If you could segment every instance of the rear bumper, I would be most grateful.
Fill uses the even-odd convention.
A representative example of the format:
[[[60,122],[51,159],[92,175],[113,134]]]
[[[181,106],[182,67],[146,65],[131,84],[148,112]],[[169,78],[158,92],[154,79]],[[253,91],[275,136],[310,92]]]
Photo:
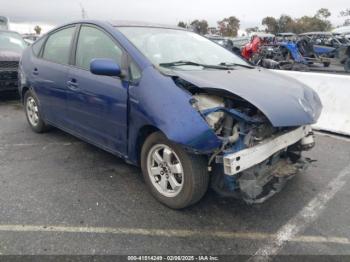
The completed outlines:
[[[286,149],[290,146],[302,140],[305,147],[310,146],[314,144],[312,133],[312,128],[309,126],[303,126],[294,130],[276,137],[267,140],[253,147],[242,150],[235,153],[225,155],[223,159],[224,170],[224,174],[232,176],[237,174],[254,166],[263,162],[276,153],[282,150]]]

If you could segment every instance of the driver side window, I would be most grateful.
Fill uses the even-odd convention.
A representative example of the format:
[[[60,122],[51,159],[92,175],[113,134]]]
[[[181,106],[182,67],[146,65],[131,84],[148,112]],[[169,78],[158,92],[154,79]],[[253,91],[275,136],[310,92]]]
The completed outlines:
[[[122,58],[123,52],[121,48],[105,33],[103,31],[91,26],[82,26],[80,32],[77,46],[76,57],[76,66],[83,69],[89,70],[91,60],[97,58],[104,58],[111,59],[121,65]]]

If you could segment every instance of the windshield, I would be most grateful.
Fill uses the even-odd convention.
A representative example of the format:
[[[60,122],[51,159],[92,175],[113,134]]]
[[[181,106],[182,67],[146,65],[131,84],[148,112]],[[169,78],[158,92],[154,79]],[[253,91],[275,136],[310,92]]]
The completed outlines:
[[[22,50],[26,48],[26,45],[24,41],[20,35],[16,33],[8,32],[0,32],[0,49],[13,51],[18,52],[22,52]]]
[[[245,61],[236,55],[215,43],[197,34],[182,30],[160,28],[140,27],[118,27],[119,30],[141,51],[153,64],[158,66],[162,64],[172,63],[178,61],[189,61],[200,64],[207,65],[234,64],[249,66]],[[193,69],[193,65],[181,65],[181,69]]]

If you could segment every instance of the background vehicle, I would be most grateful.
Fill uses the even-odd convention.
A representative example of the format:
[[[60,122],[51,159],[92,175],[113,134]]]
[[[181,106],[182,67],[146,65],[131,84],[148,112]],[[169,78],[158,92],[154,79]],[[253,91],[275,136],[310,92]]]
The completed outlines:
[[[9,30],[9,20],[8,18],[4,16],[0,16],[0,30]]]
[[[35,42],[39,37],[39,35],[33,34],[23,34],[22,36],[24,40],[25,41],[29,44],[31,44]]]
[[[233,52],[238,55],[240,55],[241,51],[239,47],[235,46],[232,40],[228,38],[225,37],[213,36],[208,35],[207,38],[220,45],[232,52]]]
[[[50,124],[55,126],[123,158],[129,163],[141,166],[145,180],[155,198],[171,208],[183,208],[198,202],[207,190],[209,183],[220,194],[241,198],[250,203],[261,203],[281,190],[286,181],[306,168],[307,164],[302,158],[301,152],[313,148],[314,142],[310,124],[315,123],[320,115],[322,106],[317,94],[311,89],[298,82],[271,72],[255,68],[233,53],[203,37],[183,29],[173,27],[115,22],[109,23],[93,21],[84,21],[65,25],[52,31],[40,39],[24,52],[20,66],[21,84],[19,90],[23,100],[28,123],[35,132],[44,132]]]
[[[19,62],[22,52],[27,46],[22,38],[18,33],[10,31],[6,31],[0,30],[0,92],[5,91],[12,90],[17,91],[18,85],[18,66]]]
[[[350,42],[344,35],[340,34],[336,34],[328,32],[313,32],[309,33],[300,34],[308,37],[314,46],[314,50],[318,55],[326,58],[330,58],[329,62],[325,62],[325,66],[329,66],[331,64],[344,66],[344,70],[347,72],[350,72]]]

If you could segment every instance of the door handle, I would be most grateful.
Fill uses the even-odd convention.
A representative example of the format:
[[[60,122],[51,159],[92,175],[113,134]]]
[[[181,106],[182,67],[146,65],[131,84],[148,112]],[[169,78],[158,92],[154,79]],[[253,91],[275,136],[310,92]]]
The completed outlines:
[[[69,81],[67,81],[67,87],[72,90],[74,90],[78,88],[78,84],[76,80],[77,79],[72,79]]]
[[[39,73],[37,68],[34,68],[33,73],[33,75],[38,75]]]

